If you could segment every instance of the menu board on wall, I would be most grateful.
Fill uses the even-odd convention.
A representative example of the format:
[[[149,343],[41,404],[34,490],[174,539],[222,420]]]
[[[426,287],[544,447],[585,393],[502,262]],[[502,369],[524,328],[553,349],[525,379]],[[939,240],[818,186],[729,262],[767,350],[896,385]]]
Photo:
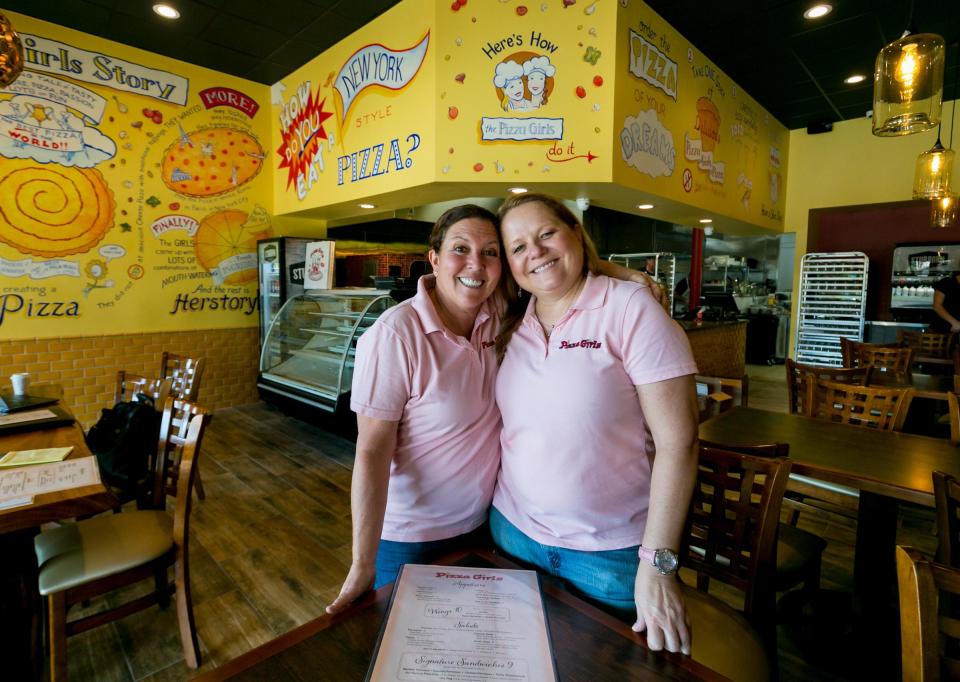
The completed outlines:
[[[270,137],[269,121],[258,110],[268,91],[265,87],[11,13],[26,48],[26,71],[0,94],[0,332],[6,338],[65,336],[195,328],[221,328],[256,325],[256,240],[271,235],[269,172],[263,173]]]

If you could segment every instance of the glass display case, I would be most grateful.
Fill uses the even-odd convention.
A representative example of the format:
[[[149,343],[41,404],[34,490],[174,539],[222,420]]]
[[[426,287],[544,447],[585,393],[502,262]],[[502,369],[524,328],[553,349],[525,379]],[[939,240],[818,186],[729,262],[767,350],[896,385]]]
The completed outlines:
[[[390,297],[372,289],[345,289],[302,294],[290,298],[279,311],[269,326],[261,352],[258,386],[265,397],[282,396],[332,412],[336,411],[341,398],[350,391],[357,340],[385,310],[397,303]]]

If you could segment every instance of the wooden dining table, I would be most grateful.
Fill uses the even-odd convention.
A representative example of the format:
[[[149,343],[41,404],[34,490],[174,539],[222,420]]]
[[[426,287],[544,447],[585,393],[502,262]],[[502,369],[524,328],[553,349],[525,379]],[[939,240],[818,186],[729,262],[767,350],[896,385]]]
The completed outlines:
[[[564,682],[608,682],[670,680],[722,680],[726,678],[686,656],[649,650],[642,635],[633,632],[629,625],[579,599],[544,576],[542,591],[558,677]],[[322,616],[195,678],[195,682],[208,682],[224,680],[270,680],[274,682],[312,681],[320,679],[341,680],[364,680],[392,592],[391,584],[365,595],[340,614]],[[460,552],[436,563],[443,565],[516,569],[521,568],[503,557],[481,549]]]
[[[44,523],[100,512],[113,507],[115,500],[104,485],[97,484],[72,489],[36,495],[30,504],[0,510],[0,656],[3,662],[3,677],[12,680],[40,680],[42,675],[42,638],[40,634],[42,619],[42,604],[37,585],[38,570],[32,541]],[[13,450],[21,450],[73,446],[68,459],[92,456],[84,441],[84,434],[77,422],[67,426],[20,430],[13,433],[0,431],[0,455]]]
[[[913,389],[915,397],[947,401],[947,392],[954,390],[954,381],[953,374],[928,374],[913,372],[902,373],[898,372],[883,372],[873,371],[870,376],[869,386],[889,388],[909,388]]]
[[[869,633],[888,626],[887,607],[895,581],[895,549],[899,503],[908,503],[934,508],[932,473],[935,469],[960,477],[960,450],[943,439],[852,426],[805,416],[736,407],[701,424],[700,437],[711,442],[731,444],[789,443],[792,475],[801,475],[828,485],[835,484],[859,490],[853,585],[854,604],[861,617],[859,625],[869,646]],[[881,657],[874,655],[872,661],[880,661]],[[873,648],[881,640],[873,639]]]

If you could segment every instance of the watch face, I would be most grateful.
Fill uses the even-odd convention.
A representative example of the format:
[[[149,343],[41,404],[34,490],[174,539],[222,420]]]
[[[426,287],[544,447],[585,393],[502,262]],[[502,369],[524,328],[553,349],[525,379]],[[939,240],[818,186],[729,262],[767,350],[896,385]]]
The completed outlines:
[[[656,553],[654,560],[655,566],[659,569],[661,573],[666,574],[672,573],[676,571],[678,567],[678,557],[674,552],[668,549],[659,549]]]

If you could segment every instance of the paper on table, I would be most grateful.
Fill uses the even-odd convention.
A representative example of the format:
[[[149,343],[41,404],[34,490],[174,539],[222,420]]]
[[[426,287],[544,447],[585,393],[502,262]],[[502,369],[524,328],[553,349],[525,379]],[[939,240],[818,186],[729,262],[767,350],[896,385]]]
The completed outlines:
[[[73,446],[63,447],[36,449],[17,451],[11,451],[5,454],[0,460],[0,467],[12,467],[36,464],[58,462],[63,460],[73,451]]]
[[[0,471],[0,502],[14,498],[40,494],[93,485],[100,483],[100,477],[95,457],[92,456],[48,464],[37,464]]]
[[[373,682],[539,682],[557,679],[543,604],[536,575],[533,571],[407,564],[403,566],[394,589],[391,605],[366,680]]]

